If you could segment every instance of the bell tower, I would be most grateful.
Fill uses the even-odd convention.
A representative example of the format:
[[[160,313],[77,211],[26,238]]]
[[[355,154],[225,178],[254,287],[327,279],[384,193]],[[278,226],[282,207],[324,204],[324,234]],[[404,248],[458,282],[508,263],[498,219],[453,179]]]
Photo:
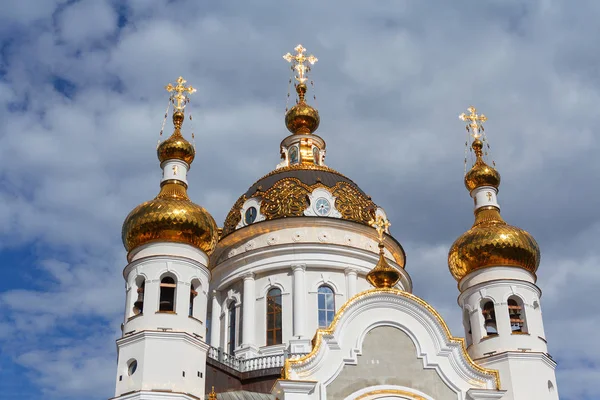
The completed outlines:
[[[497,196],[501,175],[484,161],[484,145],[487,141],[483,133],[483,123],[488,119],[482,114],[477,114],[475,107],[469,107],[469,114],[461,114],[460,119],[466,121],[475,161],[472,167],[465,175],[465,185],[474,201],[475,222],[472,227],[455,241],[450,250],[448,260],[450,271],[457,281],[460,292],[458,302],[463,310],[463,322],[469,355],[481,366],[499,370],[503,390],[508,390],[504,398],[508,400],[524,400],[529,399],[558,400],[555,371],[556,364],[548,353],[541,311],[541,291],[536,284],[536,273],[540,260],[540,252],[537,242],[528,232],[508,224],[501,217]]]
[[[173,399],[204,399],[205,388],[206,356],[209,347],[206,341],[207,294],[209,281],[208,258],[215,246],[218,236],[217,227],[211,215],[202,207],[193,203],[188,197],[186,176],[195,155],[195,148],[182,136],[181,129],[184,119],[184,109],[195,89],[185,85],[186,81],[180,77],[175,85],[169,84],[166,88],[171,94],[170,101],[173,107],[174,133],[159,145],[157,150],[162,170],[161,190],[155,198],[136,207],[127,217],[123,225],[122,235],[129,263],[122,272],[126,282],[126,306],[121,338],[117,340],[118,355],[115,399]]]

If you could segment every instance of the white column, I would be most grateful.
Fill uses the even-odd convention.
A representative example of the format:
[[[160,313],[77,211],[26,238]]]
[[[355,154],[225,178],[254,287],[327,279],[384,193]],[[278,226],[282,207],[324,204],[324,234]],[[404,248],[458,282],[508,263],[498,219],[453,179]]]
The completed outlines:
[[[293,316],[293,334],[294,338],[304,337],[304,325],[306,317],[305,304],[306,306],[305,279],[305,272],[306,266],[303,264],[298,264],[296,265],[292,265],[293,275],[293,305],[294,309]]]
[[[255,277],[254,273],[249,273],[243,276],[243,300],[242,307],[243,305],[242,337],[243,345],[256,345],[254,336],[255,326],[255,296],[256,298],[255,289]]]
[[[213,347],[218,348],[220,347],[220,320],[221,308],[219,302],[219,295],[217,291],[213,289],[212,294],[212,299],[211,334],[211,341],[210,345]]]
[[[346,287],[347,295],[347,299],[349,299],[356,295],[357,291],[357,271],[354,269],[350,268],[346,268],[345,270],[347,289]]]

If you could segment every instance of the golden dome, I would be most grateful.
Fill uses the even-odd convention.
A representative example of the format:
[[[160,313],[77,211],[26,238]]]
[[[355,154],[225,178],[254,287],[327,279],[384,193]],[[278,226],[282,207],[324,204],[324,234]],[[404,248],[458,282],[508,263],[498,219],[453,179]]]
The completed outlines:
[[[482,157],[482,143],[478,138],[473,142],[472,147],[475,152],[477,159],[470,171],[465,176],[464,183],[469,192],[478,187],[487,186],[498,188],[500,184],[500,175],[496,170],[485,163]]]
[[[378,263],[375,268],[370,271],[365,278],[376,288],[393,288],[397,284],[400,279],[400,272],[395,268],[389,265],[384,256],[384,245],[380,242],[379,247],[380,250]]]
[[[309,134],[314,132],[318,128],[320,121],[319,112],[305,102],[306,85],[303,82],[295,86],[299,96],[299,102],[290,109],[286,114],[285,119],[286,125],[289,131],[294,134]]]
[[[507,224],[500,215],[499,210],[495,207],[482,207],[476,211],[476,218],[473,227],[458,238],[451,247],[448,258],[449,268],[454,278],[458,281],[471,272],[478,269],[491,266],[510,266],[519,267],[535,274],[540,262],[540,252],[538,244],[532,236],[524,230]]]
[[[161,163],[170,159],[178,159],[184,161],[189,165],[193,162],[195,155],[195,150],[192,144],[191,144],[181,135],[181,128],[184,118],[184,114],[180,111],[176,111],[173,115],[173,122],[175,126],[174,133],[166,140],[159,145],[157,149],[157,154]]]
[[[217,226],[211,215],[202,207],[191,202],[187,195],[186,188],[182,181],[165,181],[160,192],[155,199],[141,204],[131,211],[125,220],[122,230],[122,239],[125,247],[128,252],[141,245],[155,241],[162,241],[186,243],[196,247],[209,254],[213,251],[218,239]]]

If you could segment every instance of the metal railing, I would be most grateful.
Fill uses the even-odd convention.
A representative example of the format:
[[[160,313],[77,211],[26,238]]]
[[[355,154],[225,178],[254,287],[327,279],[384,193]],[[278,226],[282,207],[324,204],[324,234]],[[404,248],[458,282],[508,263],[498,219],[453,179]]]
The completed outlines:
[[[292,354],[285,352],[282,354],[268,355],[247,359],[236,357],[225,352],[220,349],[210,346],[208,353],[208,357],[219,362],[228,367],[240,372],[246,372],[274,368],[282,368],[286,359],[291,358],[296,358],[305,354]]]

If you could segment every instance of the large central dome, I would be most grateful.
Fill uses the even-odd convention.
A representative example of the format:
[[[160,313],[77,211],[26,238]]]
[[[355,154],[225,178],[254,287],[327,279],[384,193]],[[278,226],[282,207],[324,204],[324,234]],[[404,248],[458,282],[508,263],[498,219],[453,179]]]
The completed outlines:
[[[363,192],[354,182],[340,173],[326,166],[302,164],[282,167],[264,176],[251,186],[236,202],[226,218],[223,230],[223,237],[239,227],[258,221],[256,216],[261,215],[260,220],[269,220],[289,217],[312,216],[332,216],[368,225],[375,216],[377,207],[370,197]]]

